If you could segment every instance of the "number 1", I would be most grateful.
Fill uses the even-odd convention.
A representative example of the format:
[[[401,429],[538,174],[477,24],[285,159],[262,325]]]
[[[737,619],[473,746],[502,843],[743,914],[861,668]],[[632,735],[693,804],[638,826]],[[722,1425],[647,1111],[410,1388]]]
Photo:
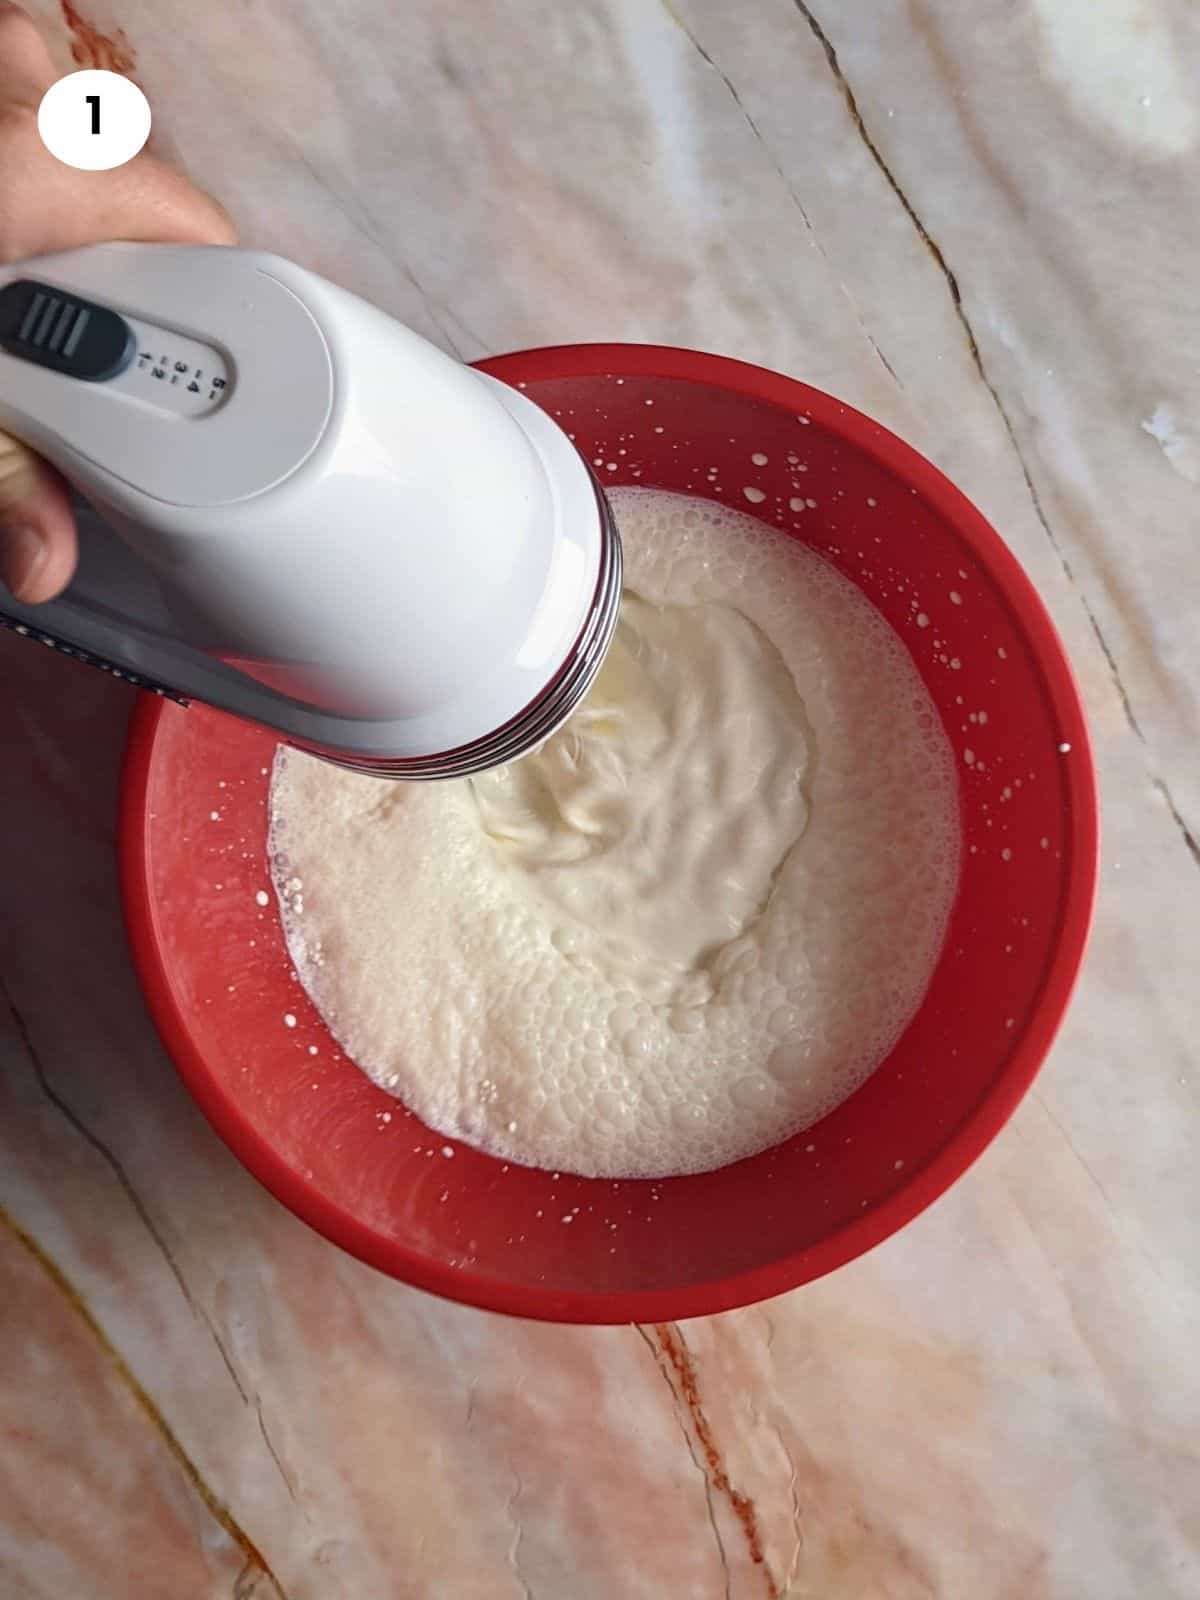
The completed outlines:
[[[91,107],[91,135],[99,135],[101,131],[100,124],[100,95],[86,95],[85,100]]]

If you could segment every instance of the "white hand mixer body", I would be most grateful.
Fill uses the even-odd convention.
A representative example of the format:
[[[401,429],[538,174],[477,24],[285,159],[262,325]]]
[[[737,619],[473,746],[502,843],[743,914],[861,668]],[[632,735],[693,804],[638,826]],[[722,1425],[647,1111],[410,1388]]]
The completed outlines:
[[[288,261],[267,254],[214,247],[109,244],[0,267],[0,424],[55,464],[79,495],[80,569],[62,597],[32,608],[0,595],[0,621],[180,699],[202,701],[269,726],[287,741],[364,770],[407,779],[459,776],[513,759],[543,741],[582,699],[608,651],[621,601],[621,549],[614,522],[590,470],[558,425],[520,392],[458,363],[374,307]]]

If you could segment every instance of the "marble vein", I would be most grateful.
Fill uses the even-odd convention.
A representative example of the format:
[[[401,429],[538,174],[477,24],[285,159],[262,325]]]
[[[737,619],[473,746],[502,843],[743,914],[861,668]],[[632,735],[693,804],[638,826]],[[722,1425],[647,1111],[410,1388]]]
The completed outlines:
[[[211,1518],[240,1550],[246,1563],[243,1570],[255,1583],[264,1579],[278,1600],[289,1600],[263,1555],[205,1479],[158,1407],[90,1310],[86,1302],[51,1256],[0,1206],[0,1225],[40,1269],[102,1352],[117,1381],[125,1389],[169,1453]]]
[[[1091,605],[1076,584],[1071,565],[1050,522],[1009,411],[985,365],[977,337],[967,312],[960,284],[943,251],[922,220],[867,129],[853,89],[842,70],[835,46],[806,0],[792,0],[822,50],[843,97],[853,125],[884,178],[941,272],[978,376],[989,393],[1005,429],[1036,516],[1060,562],[1068,582],[1076,588],[1090,624],[1111,671],[1113,682],[1133,731],[1141,738],[1141,732],[1115,658],[1100,628]]]
[[[1156,777],[1152,779],[1154,788],[1163,801],[1189,855],[1196,866],[1200,869],[1200,844],[1188,825],[1175,802],[1168,786],[1164,780]]]
[[[1038,521],[1062,565],[1065,576],[1074,586],[1074,577],[1045,511],[1041,497],[1022,449],[1013,421],[996,384],[988,372],[972,322],[968,315],[958,277],[937,240],[933,237],[867,128],[854,90],[844,73],[834,44],[806,0],[793,0],[796,9],[804,19],[822,51],[841,94],[854,129],[937,267],[945,283],[955,316],[961,327],[971,359],[979,378],[989,394],[1005,430]]]
[[[322,171],[296,141],[291,141],[291,153],[360,233],[397,265],[407,280],[416,291],[441,337],[451,352],[461,360],[465,356],[445,323],[445,316],[451,313],[436,300],[417,276],[409,263],[394,252],[386,238],[377,230],[365,205],[356,198],[352,188],[345,184],[339,186]]]
[[[918,214],[865,125],[853,88],[842,70],[835,46],[806,0],[792,0],[823,52],[855,129],[944,278],[956,316],[961,325],[974,366],[1001,419],[1036,516],[1080,602],[1110,672],[1112,682],[1131,730],[1143,745],[1146,741],[1116,656],[1101,627],[1091,602],[1077,583],[1070,562],[1052,526],[1009,411],[984,362],[978,340],[966,309],[960,284],[943,251]],[[1161,793],[1194,858],[1200,865],[1200,848],[1183,821],[1164,780],[1151,773],[1151,781]]]
[[[95,1132],[88,1127],[51,1083],[24,1017],[14,1002],[4,979],[0,976],[0,993],[42,1093],[76,1133],[99,1155],[111,1172],[167,1265],[182,1297],[194,1315],[201,1315],[177,1261],[115,1153]],[[223,1349],[222,1355],[243,1400],[248,1399]]]
[[[767,141],[729,74],[721,67],[668,0],[661,0],[664,10],[702,60],[720,79],[753,137],[761,148],[808,232],[812,243],[832,269],[832,264],[796,187],[788,177],[777,155]],[[838,288],[850,307],[863,336],[891,379],[901,390],[904,386],[895,369],[866,323],[861,310],[844,278],[838,275]]]
[[[725,1544],[717,1523],[714,1504],[714,1483],[709,1471],[698,1455],[689,1421],[683,1410],[669,1371],[664,1362],[661,1346],[655,1343],[648,1331],[640,1325],[635,1325],[636,1331],[646,1345],[670,1393],[674,1415],[689,1458],[702,1484],[708,1521],[713,1537],[720,1569],[724,1595],[728,1600],[731,1593],[731,1577]]]
[[[0,998],[7,1007],[15,1030],[27,1055],[42,1093],[73,1129],[105,1162],[167,1265],[183,1299],[192,1313],[204,1326],[216,1347],[226,1371],[242,1403],[250,1407],[251,1398],[240,1378],[228,1348],[209,1314],[194,1296],[175,1256],[115,1153],[78,1115],[50,1081],[25,1019],[15,1004],[2,976],[0,976]],[[295,1493],[293,1483],[271,1440],[262,1412],[261,1399],[256,1395],[253,1401],[262,1438],[289,1495],[294,1501]]]

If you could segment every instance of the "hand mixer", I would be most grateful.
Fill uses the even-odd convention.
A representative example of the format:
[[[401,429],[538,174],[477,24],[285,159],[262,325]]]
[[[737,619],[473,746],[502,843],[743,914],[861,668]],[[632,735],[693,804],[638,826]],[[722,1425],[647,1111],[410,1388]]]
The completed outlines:
[[[76,492],[81,559],[71,586],[52,603],[26,607],[0,594],[0,622],[160,693],[202,702],[268,726],[288,742],[365,772],[411,779],[462,776],[516,758],[545,740],[583,698],[610,645],[621,600],[621,549],[616,527],[590,469],[555,422],[520,392],[462,365],[364,301],[290,262],[268,254],[215,247],[107,244],[0,267],[0,424],[56,465]]]

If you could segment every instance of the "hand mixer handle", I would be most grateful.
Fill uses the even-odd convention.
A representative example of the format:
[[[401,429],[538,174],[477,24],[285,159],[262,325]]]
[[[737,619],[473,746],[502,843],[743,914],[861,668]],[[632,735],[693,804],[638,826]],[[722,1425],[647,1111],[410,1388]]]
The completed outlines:
[[[29,615],[6,603],[8,619],[168,688],[270,724],[286,737],[371,761],[402,761],[470,746],[517,719],[554,684],[588,630],[604,570],[604,514],[587,468],[556,424],[518,392],[472,371],[346,291],[276,256],[219,247],[108,244],[0,268],[0,424],[48,457],[101,516],[88,520],[80,576],[60,600]]]
[[[282,703],[279,693],[237,666],[187,644],[180,635],[168,598],[149,567],[132,554],[87,502],[76,496],[73,503],[79,538],[79,565],[66,594],[50,605],[25,606],[0,591],[0,625],[135,686],[186,705],[193,698],[244,718],[278,726]],[[325,718],[298,704],[293,709],[286,732],[300,743],[320,744]]]
[[[196,698],[243,716],[274,723],[294,738],[319,739],[324,720],[221,657],[239,639],[218,616],[198,617],[195,588],[185,574],[197,535],[187,516],[214,501],[218,528],[221,504],[251,497],[310,454],[328,422],[333,396],[328,350],[316,324],[293,294],[249,266],[239,252],[110,244],[0,268],[0,422],[53,461],[78,491],[73,500],[79,534],[79,567],[66,593],[50,605],[30,607],[0,596],[0,623],[142,687],[182,700]],[[287,352],[286,375],[297,388],[285,397],[278,373],[253,356],[270,345]],[[271,418],[271,427],[244,434],[251,413]],[[229,407],[236,372],[240,406]],[[238,343],[247,371],[232,356]]]

